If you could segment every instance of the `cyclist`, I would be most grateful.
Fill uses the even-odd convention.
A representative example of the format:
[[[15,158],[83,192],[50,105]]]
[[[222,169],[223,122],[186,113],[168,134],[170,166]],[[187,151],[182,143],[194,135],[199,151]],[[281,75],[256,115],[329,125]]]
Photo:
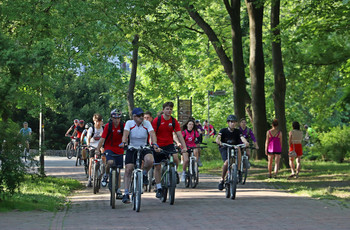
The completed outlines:
[[[237,145],[243,142],[247,147],[249,144],[245,138],[243,137],[242,132],[238,129],[236,128],[237,122],[237,117],[234,115],[230,115],[227,117],[227,121],[228,127],[226,128],[221,129],[216,139],[216,142],[219,146],[219,150],[221,154],[222,159],[224,163],[222,169],[222,177],[219,183],[218,188],[219,190],[223,190],[224,186],[224,182],[226,175],[228,167],[227,154],[227,147],[221,147],[222,143],[224,143],[232,145]],[[240,169],[241,156],[241,152],[239,147],[238,149],[238,169]],[[241,182],[242,178],[242,174],[240,170],[238,171],[239,175],[239,179]]]
[[[80,138],[80,143],[81,141],[82,145],[86,145],[87,143],[87,137],[88,129],[94,125],[90,122],[85,124],[85,128]],[[87,163],[86,158],[86,148],[83,148],[82,151],[82,158],[84,161],[84,167]]]
[[[306,131],[304,140],[305,140],[307,144],[305,145],[308,146],[313,146],[313,141],[314,143],[316,139],[317,141],[317,134],[315,130],[310,126],[309,127],[306,123],[304,126],[305,130]]]
[[[203,124],[204,127],[203,127],[206,133],[205,135],[208,136],[213,137],[215,135],[215,131],[214,127],[210,124],[209,125],[209,132],[208,129],[208,122],[206,119]]]
[[[152,114],[150,111],[146,111],[144,114],[144,120],[146,120],[150,122],[152,124],[153,119]]]
[[[80,139],[81,137],[83,132],[85,129],[85,122],[84,120],[80,120],[78,125],[75,129],[72,135],[73,136],[75,137],[76,135],[76,140],[74,144],[74,148],[76,151],[77,146],[80,141],[81,144]]]
[[[69,134],[72,130],[74,133],[75,128],[77,127],[79,123],[79,119],[74,119],[73,124],[67,131],[65,135],[65,136],[69,136]]]
[[[31,137],[32,131],[33,130],[29,127],[28,126],[28,122],[23,122],[23,128],[21,128],[19,132],[22,136],[25,143],[26,148],[29,152],[29,142]]]
[[[247,123],[245,118],[241,118],[240,121],[240,126],[239,128],[242,133],[243,136],[248,142],[250,138],[253,142],[256,149],[259,149],[257,142],[253,133],[251,129],[247,127]],[[250,149],[248,148],[246,149],[246,153],[248,157],[249,160],[250,154]],[[248,167],[250,167],[250,163],[248,161]]]
[[[144,146],[148,144],[148,135],[150,135],[153,147],[156,151],[160,151],[158,148],[156,135],[150,122],[144,119],[144,114],[142,108],[133,108],[132,114],[133,120],[128,120],[125,125],[122,141],[120,147],[126,147],[129,140],[130,146],[139,147]],[[125,189],[122,201],[124,203],[130,203],[129,192],[132,171],[136,162],[136,156],[137,150],[130,150],[130,147],[126,152],[125,164],[124,185]],[[150,169],[153,165],[154,158],[151,151],[143,151],[141,157],[144,162],[143,167],[143,183],[148,185],[148,178],[147,174]]]
[[[97,149],[99,142],[100,142],[103,131],[103,126],[102,128],[103,123],[101,114],[95,113],[93,116],[94,125],[88,129],[87,134],[87,146],[90,146],[96,149]],[[89,151],[90,159],[89,165],[89,169],[88,173],[89,175],[87,187],[92,187],[91,179],[92,171],[92,163],[94,159],[95,153],[95,151]],[[103,158],[105,164],[105,159],[103,156]]]
[[[197,145],[199,134],[195,125],[195,124],[194,120],[188,120],[183,127],[183,129],[182,134],[185,141],[187,147],[196,147]],[[190,151],[187,152],[182,154],[183,156],[183,173],[181,179],[182,182],[185,182],[186,176],[186,171],[189,161],[189,157]],[[194,149],[194,154],[198,163],[198,149]]]
[[[200,120],[196,120],[195,123],[195,124],[197,128],[197,130],[199,134],[198,140],[197,147],[199,147],[199,144],[202,143],[203,139],[203,135],[205,132],[205,131],[202,126],[200,122]],[[201,149],[197,149],[198,151],[198,166],[200,167],[204,166],[203,165],[200,158],[201,154]]]
[[[105,126],[99,143],[96,150],[99,154],[102,146],[104,145],[104,152],[107,161],[106,170],[105,174],[101,183],[104,188],[107,184],[108,176],[107,172],[109,172],[110,168],[114,163],[121,168],[123,168],[123,157],[120,156],[124,153],[123,148],[118,147],[122,142],[122,137],[124,126],[121,120],[122,116],[122,112],[117,109],[113,109],[110,114],[110,120]],[[122,195],[118,186],[117,198],[121,198]],[[119,181],[118,185],[120,186],[120,173],[119,176]]]
[[[162,109],[163,114],[159,116],[154,119],[152,124],[153,128],[156,132],[157,142],[160,148],[166,151],[171,152],[177,152],[173,143],[173,132],[175,132],[182,145],[182,153],[187,153],[187,148],[182,135],[180,126],[177,120],[171,116],[174,106],[173,102],[167,102],[163,104],[163,111]],[[157,199],[162,197],[161,179],[161,167],[160,163],[162,160],[168,158],[163,154],[159,154],[155,153],[154,156],[155,168],[154,172],[156,184],[157,191],[156,195]],[[177,168],[179,161],[177,154],[173,154],[174,162]],[[178,178],[178,174],[176,173],[176,174]]]

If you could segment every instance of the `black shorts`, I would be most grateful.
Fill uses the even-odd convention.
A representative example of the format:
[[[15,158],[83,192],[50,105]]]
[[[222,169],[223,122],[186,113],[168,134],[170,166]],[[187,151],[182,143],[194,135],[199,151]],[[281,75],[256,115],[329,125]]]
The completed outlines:
[[[154,155],[154,163],[157,164],[158,164],[163,160],[167,159],[168,156],[166,154],[160,153],[155,152]],[[174,144],[170,144],[172,145],[168,145],[166,146],[160,147],[161,149],[167,151],[167,152],[171,152],[176,153],[177,151]]]
[[[128,149],[126,152],[125,165],[128,164],[136,164],[137,155],[137,151],[139,150],[136,149],[132,150]],[[147,149],[143,149],[145,150],[142,150],[140,158],[141,158],[142,161],[146,155],[148,154],[152,154],[152,151]]]
[[[92,150],[88,149],[87,150],[90,158],[94,158],[95,154],[95,149],[90,149]]]
[[[219,151],[220,151],[223,162],[225,162],[227,159],[227,148],[229,148],[225,146],[223,147],[219,147]]]
[[[268,155],[281,155],[281,152],[268,152]]]

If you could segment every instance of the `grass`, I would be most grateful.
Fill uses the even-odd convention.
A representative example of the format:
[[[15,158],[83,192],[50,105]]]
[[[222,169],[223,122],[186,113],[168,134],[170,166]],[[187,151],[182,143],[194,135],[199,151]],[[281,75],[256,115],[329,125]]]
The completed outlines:
[[[0,212],[5,212],[13,210],[26,211],[36,210],[55,211],[62,209],[67,201],[66,202],[66,197],[74,190],[82,188],[82,184],[76,180],[66,178],[46,177],[39,177],[35,175],[26,175],[25,180],[21,185],[20,191],[11,196],[9,194],[5,194],[4,199],[0,200]]]
[[[251,161],[252,166],[249,172],[249,176],[248,180],[252,181],[265,182],[266,187],[281,189],[290,192],[308,196],[313,198],[322,199],[335,200],[339,201],[344,205],[350,207],[350,163],[321,162],[315,161],[302,161],[301,171],[298,179],[294,178],[290,179],[288,177],[291,173],[290,168],[282,168],[279,172],[278,177],[274,179],[267,179],[267,160],[260,160],[258,161]],[[206,173],[210,174],[221,175],[222,161],[211,161],[209,162],[204,162],[204,165],[201,169],[201,173]]]

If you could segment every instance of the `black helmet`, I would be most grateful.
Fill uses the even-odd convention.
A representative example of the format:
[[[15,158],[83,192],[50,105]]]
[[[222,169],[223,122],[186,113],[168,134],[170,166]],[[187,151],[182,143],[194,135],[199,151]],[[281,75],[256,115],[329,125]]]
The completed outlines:
[[[88,129],[94,125],[92,123],[88,123],[85,125],[85,129]]]
[[[227,122],[230,121],[237,121],[237,117],[234,115],[229,115],[227,118]]]

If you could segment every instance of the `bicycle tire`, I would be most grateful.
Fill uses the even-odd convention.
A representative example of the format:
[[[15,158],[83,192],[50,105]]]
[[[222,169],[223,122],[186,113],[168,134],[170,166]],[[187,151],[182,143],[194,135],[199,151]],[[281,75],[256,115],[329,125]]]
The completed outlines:
[[[135,193],[135,188],[134,183],[135,185],[135,175],[133,171],[131,178],[131,181],[129,190],[131,193],[131,201],[133,206],[133,210],[137,209],[136,208],[135,196],[136,192]]]
[[[154,169],[153,167],[149,170],[148,175],[148,179],[149,183],[147,188],[146,191],[150,192],[152,191],[153,179],[154,173]]]
[[[169,201],[170,205],[173,205],[175,200],[175,196],[176,180],[175,168],[173,167],[171,167],[169,171],[170,171],[169,174]]]
[[[243,177],[242,184],[244,185],[246,182],[247,177],[248,173],[248,166],[247,168],[248,164],[248,160],[245,159],[243,162],[243,173],[242,171]]]
[[[196,161],[192,161],[192,171],[191,175],[192,173],[191,178],[191,187],[194,188],[197,186],[197,174],[198,168],[197,163]]]
[[[99,190],[101,186],[100,187],[101,183],[102,174],[101,171],[101,163],[99,163],[98,171],[97,178],[97,192],[99,192]]]
[[[71,159],[73,155],[73,146],[71,142],[69,142],[66,147],[66,155],[68,159]]]
[[[238,170],[237,165],[233,165],[235,166],[231,169],[230,187],[230,197],[231,199],[235,199],[236,197],[236,191],[238,180]]]
[[[116,196],[116,188],[115,190],[116,186],[117,177],[116,173],[117,174],[116,170],[113,169],[112,171],[112,175],[110,179],[111,179],[111,189],[110,191],[111,193],[110,200],[111,198],[110,202],[113,210],[114,208],[115,210]]]
[[[93,193],[96,194],[97,192],[97,165],[98,164],[94,163],[93,168],[93,173],[92,177],[93,181]]]
[[[161,201],[164,202],[166,202],[167,198],[168,188],[168,174],[167,170],[165,166],[163,166],[162,169],[162,177],[161,181],[162,191],[163,194],[162,195]]]
[[[78,162],[80,157],[80,151],[78,150],[80,150],[79,146],[78,146],[75,152],[76,152],[76,161],[75,166],[78,166]]]
[[[225,196],[226,198],[230,198],[230,184],[228,180],[229,180],[229,175],[228,175],[225,180]]]
[[[136,178],[135,182],[136,180],[135,197],[135,211],[138,212],[140,211],[141,203],[142,186],[142,181],[140,180],[142,180],[141,176],[142,176],[141,172],[137,172],[136,174]]]
[[[190,171],[191,170],[187,170],[186,173],[185,182],[185,186],[187,189],[190,185],[191,178]]]

